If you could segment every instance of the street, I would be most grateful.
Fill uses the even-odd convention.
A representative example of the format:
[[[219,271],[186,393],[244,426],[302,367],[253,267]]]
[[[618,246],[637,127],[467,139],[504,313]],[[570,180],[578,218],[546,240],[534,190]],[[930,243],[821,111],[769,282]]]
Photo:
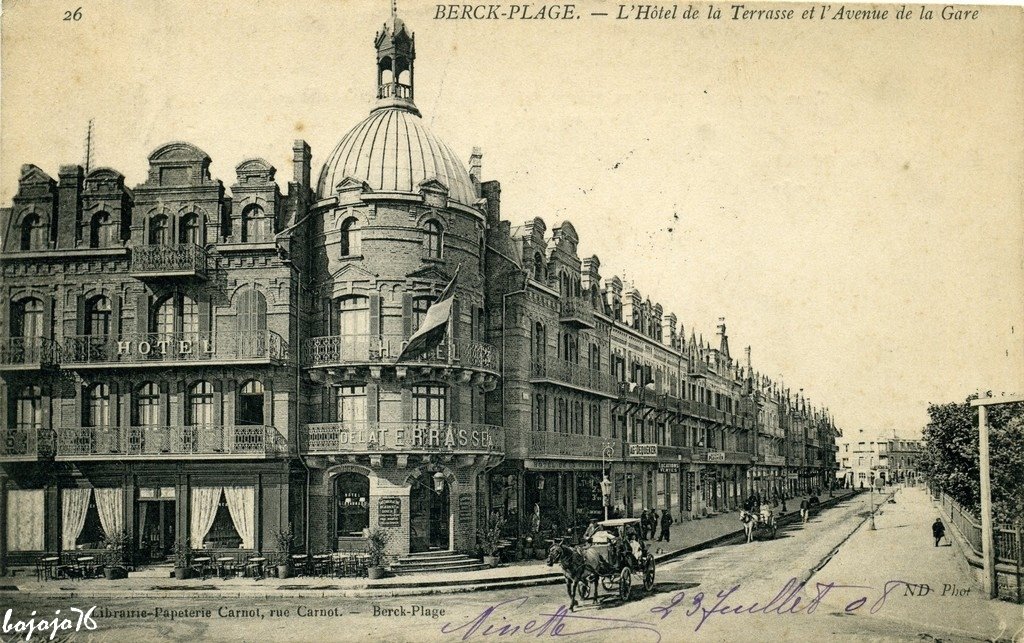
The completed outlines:
[[[444,595],[380,598],[225,598],[177,597],[169,590],[166,599],[104,599],[94,612],[97,630],[59,637],[65,640],[112,641],[169,639],[178,640],[257,640],[296,641],[345,639],[407,641],[430,639],[463,640],[576,636],[589,640],[705,640],[714,641],[807,640],[836,637],[848,640],[996,640],[1001,635],[984,632],[984,615],[976,632],[965,631],[958,617],[917,619],[907,612],[926,605],[930,614],[970,608],[960,598],[908,595],[906,584],[891,584],[887,593],[885,579],[897,578],[910,583],[935,582],[927,572],[920,578],[887,575],[883,567],[900,556],[889,547],[857,553],[859,560],[842,560],[844,547],[853,550],[857,539],[886,537],[887,520],[906,520],[908,501],[924,523],[932,516],[923,492],[882,507],[874,533],[864,526],[851,537],[868,515],[869,498],[864,494],[813,517],[808,525],[793,524],[780,530],[776,540],[720,546],[684,556],[659,566],[654,591],[646,596],[636,578],[629,603],[621,603],[613,591],[602,590],[597,607],[589,599],[570,613],[564,585]],[[25,618],[32,609],[43,619],[59,608],[88,608],[92,604],[58,605],[18,597],[11,602],[15,618]],[[825,563],[803,590],[797,585]],[[856,583],[849,580],[850,569],[862,570]],[[1012,629],[1003,628],[1005,640],[1012,640]],[[862,572],[877,567],[878,574]]]

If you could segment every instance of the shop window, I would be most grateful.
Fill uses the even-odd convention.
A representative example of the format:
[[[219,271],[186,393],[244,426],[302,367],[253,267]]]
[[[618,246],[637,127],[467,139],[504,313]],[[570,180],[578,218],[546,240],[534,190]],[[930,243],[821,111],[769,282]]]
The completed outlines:
[[[103,542],[105,538],[95,497],[92,493],[90,497],[82,529],[75,540],[75,544],[76,548],[89,549],[98,549],[103,547]]]
[[[343,222],[340,228],[340,253],[342,257],[361,255],[361,233],[358,220],[353,217],[349,217]]]
[[[242,548],[242,537],[237,530],[226,499],[222,493],[218,502],[216,513],[212,524],[204,540],[204,547],[208,544],[213,548],[222,549],[231,549]]]
[[[442,256],[443,248],[443,231],[441,225],[437,222],[432,220],[425,223],[424,230],[425,245],[428,257],[439,258]]]
[[[238,425],[264,425],[264,388],[261,382],[257,380],[250,380],[244,384],[240,390],[238,401]]]
[[[9,489],[7,493],[6,503],[7,507],[7,551],[44,551],[44,489]]]
[[[369,480],[367,476],[358,473],[344,472],[337,476],[335,484],[335,494],[337,506],[336,519],[336,537],[361,537],[369,525]]]
[[[418,425],[427,424],[440,424],[446,422],[446,390],[444,386],[436,385],[421,385],[413,387],[413,422]]]

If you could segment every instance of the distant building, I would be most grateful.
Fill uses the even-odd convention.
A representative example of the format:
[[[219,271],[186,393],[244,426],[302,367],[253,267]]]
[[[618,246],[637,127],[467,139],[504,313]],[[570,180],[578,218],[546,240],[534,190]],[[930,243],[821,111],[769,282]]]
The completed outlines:
[[[924,444],[921,440],[875,436],[866,433],[864,429],[859,429],[854,433],[839,440],[837,454],[839,479],[844,481],[846,486],[856,488],[867,488],[877,477],[887,483],[902,482],[916,479]]]

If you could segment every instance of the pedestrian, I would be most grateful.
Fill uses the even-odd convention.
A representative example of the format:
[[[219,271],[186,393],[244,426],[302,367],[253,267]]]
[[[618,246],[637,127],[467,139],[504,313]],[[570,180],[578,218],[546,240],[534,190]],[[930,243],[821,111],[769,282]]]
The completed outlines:
[[[652,509],[650,514],[649,521],[649,534],[648,539],[651,540],[655,539],[655,537],[658,527],[658,517],[657,510]]]
[[[940,518],[936,518],[935,522],[932,525],[932,534],[935,540],[935,547],[938,547],[945,534],[945,528],[943,523]]]
[[[639,524],[641,536],[646,536],[648,530],[648,526],[649,516],[647,509],[643,509],[639,517],[640,522]]]
[[[810,504],[808,500],[805,498],[801,500],[800,507],[800,511],[801,519],[803,523],[807,523],[809,516],[809,510]]]
[[[584,541],[590,541],[591,537],[600,529],[598,522],[596,518],[591,518],[588,526],[584,534]]]
[[[660,528],[660,535],[657,540],[668,542],[670,539],[670,528],[673,522],[673,519],[667,510],[662,510]]]

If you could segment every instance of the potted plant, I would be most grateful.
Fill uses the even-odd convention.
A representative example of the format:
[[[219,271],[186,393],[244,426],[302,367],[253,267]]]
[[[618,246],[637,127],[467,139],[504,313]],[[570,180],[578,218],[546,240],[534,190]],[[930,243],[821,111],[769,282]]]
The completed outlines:
[[[130,541],[128,534],[124,530],[120,530],[104,538],[104,545],[107,551],[106,555],[104,573],[105,577],[109,580],[117,580],[127,578],[127,569],[124,564]]]
[[[369,556],[367,573],[370,579],[379,579],[383,577],[385,572],[383,565],[385,561],[385,551],[387,546],[391,539],[391,533],[383,529],[377,528],[370,531],[367,536],[366,545],[366,550]]]
[[[184,580],[190,577],[190,567],[193,551],[190,544],[187,540],[184,542],[176,542],[174,546],[174,557],[175,561],[174,572],[175,579]]]
[[[478,530],[478,538],[479,544],[483,553],[483,562],[490,567],[496,567],[498,563],[498,559],[497,555],[501,545],[504,522],[500,519],[493,519],[485,530]]]
[[[294,540],[294,535],[289,525],[288,529],[279,529],[273,535],[276,548],[280,552],[281,558],[277,565],[278,578],[284,579],[291,577],[291,562],[290,557]]]

